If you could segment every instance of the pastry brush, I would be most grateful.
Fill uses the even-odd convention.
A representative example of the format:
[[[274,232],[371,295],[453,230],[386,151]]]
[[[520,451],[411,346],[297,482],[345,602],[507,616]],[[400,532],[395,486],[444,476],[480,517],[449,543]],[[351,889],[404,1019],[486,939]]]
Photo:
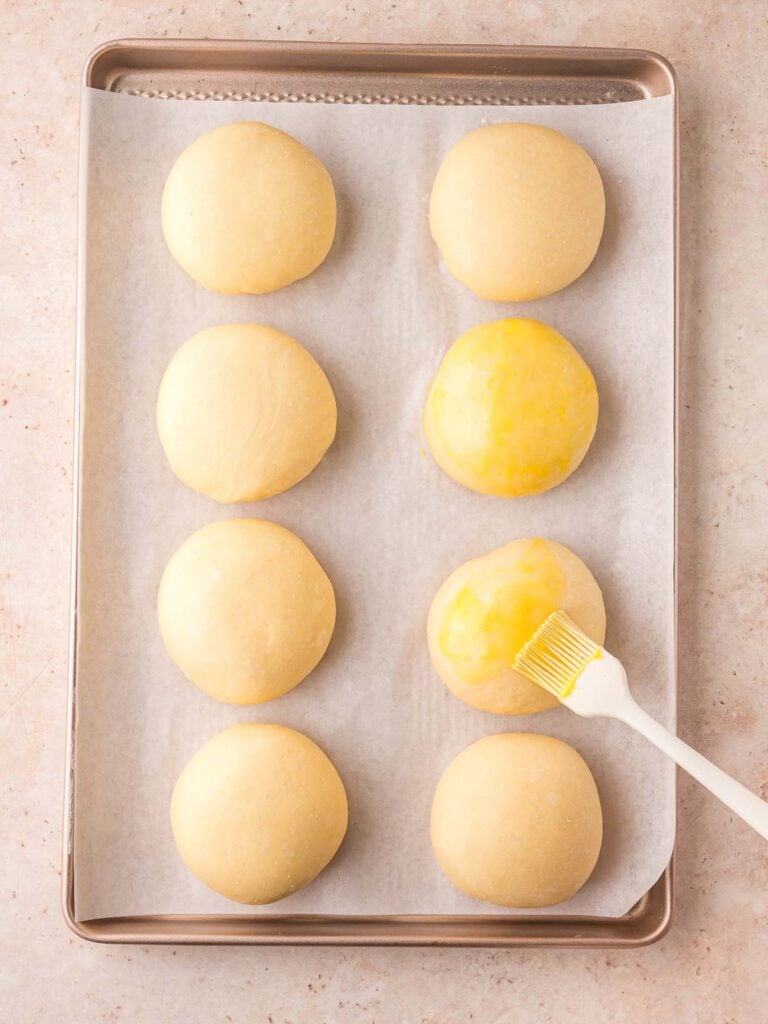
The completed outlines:
[[[620,661],[594,642],[576,626],[566,613],[560,609],[549,616],[517,655],[513,667],[525,677],[556,696],[562,703],[581,716],[614,718],[632,727],[701,783],[762,836],[768,840],[768,804],[713,764],[665,728],[636,703],[630,693],[626,673]]]

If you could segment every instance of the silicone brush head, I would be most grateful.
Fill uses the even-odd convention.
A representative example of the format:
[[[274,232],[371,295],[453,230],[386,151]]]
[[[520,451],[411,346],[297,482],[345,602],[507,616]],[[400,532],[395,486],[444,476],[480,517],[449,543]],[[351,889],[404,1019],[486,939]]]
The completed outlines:
[[[559,610],[549,615],[517,655],[514,662],[514,669],[531,681],[553,694],[561,701],[568,697],[585,667],[592,661],[602,656],[602,648],[581,631],[565,612]]]

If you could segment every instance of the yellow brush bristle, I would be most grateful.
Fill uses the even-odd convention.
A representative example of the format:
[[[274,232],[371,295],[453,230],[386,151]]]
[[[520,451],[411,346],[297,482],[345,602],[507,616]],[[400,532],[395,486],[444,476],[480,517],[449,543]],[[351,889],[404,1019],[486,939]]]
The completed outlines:
[[[514,668],[528,679],[550,692],[562,701],[571,692],[580,674],[589,662],[600,656],[601,648],[582,632],[564,611],[560,610],[550,614],[515,658]]]

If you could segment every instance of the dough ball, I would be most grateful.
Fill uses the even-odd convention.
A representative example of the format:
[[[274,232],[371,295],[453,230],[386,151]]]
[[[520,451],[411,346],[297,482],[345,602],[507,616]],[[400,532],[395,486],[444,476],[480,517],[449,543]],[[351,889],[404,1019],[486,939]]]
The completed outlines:
[[[566,547],[555,542],[537,538],[520,539],[463,564],[442,584],[432,603],[428,620],[428,640],[431,657],[437,673],[455,696],[475,708],[499,714],[532,714],[558,705],[556,698],[512,669],[516,655],[546,618],[557,609],[563,609],[596,643],[603,644],[607,619],[600,587],[582,560]]]
[[[429,212],[431,232],[452,275],[481,298],[499,301],[523,301],[549,295],[572,283],[588,268],[598,249],[605,220],[605,198],[600,174],[587,152],[567,136],[547,127],[518,123],[501,123],[482,127],[466,135],[449,151],[436,176],[431,195]]]
[[[170,808],[171,824],[176,845],[184,863],[205,885],[232,900],[248,904],[268,904],[285,897],[310,883],[329,864],[339,847],[347,829],[348,811],[344,785],[330,760],[314,742],[301,733],[279,724],[237,724],[217,734],[189,761],[174,787]]]
[[[589,367],[570,343],[553,328],[531,319],[507,319],[475,327],[460,337],[445,356],[432,385],[425,410],[424,429],[432,453],[443,470],[464,486],[484,494],[511,497],[541,493],[564,481],[581,463],[595,434],[598,412],[597,388]]]
[[[270,327],[251,324],[230,324],[206,329],[187,340],[174,355],[163,376],[158,397],[156,426],[169,463],[177,477],[192,488],[221,502],[254,501],[281,493],[303,479],[315,468],[334,438],[336,429],[336,402],[326,375],[308,351],[291,337]]]
[[[438,863],[449,879],[466,894],[502,906],[521,908],[547,907],[569,899],[586,883],[597,861],[602,839],[602,814],[598,792],[590,770],[580,755],[566,743],[552,737],[532,734],[508,733],[488,736],[470,745],[453,760],[440,778],[433,801],[431,820],[432,843]]]
[[[162,229],[169,251],[184,270],[199,283],[216,292],[259,294],[274,291],[309,275],[323,262],[333,242],[336,220],[336,199],[330,175],[320,160],[293,136],[260,122],[239,122],[219,127],[199,137],[180,154],[167,177],[162,197]]]
[[[211,523],[191,535],[172,556],[162,576],[158,597],[158,613],[161,636],[172,658],[185,675],[203,691],[224,703],[255,704],[276,698],[295,687],[316,667],[327,649],[335,625],[335,599],[331,582],[307,546],[294,534],[275,523],[254,519],[231,519]]]

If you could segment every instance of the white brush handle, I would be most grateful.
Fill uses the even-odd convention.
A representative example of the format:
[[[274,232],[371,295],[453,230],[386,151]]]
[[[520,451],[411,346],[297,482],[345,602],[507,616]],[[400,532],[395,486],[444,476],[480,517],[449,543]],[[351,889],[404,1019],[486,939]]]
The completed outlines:
[[[671,758],[760,834],[763,838],[768,839],[768,804],[744,786],[732,778],[676,736],[671,733],[640,707],[627,692],[624,699],[612,708],[611,715],[629,725]]]

